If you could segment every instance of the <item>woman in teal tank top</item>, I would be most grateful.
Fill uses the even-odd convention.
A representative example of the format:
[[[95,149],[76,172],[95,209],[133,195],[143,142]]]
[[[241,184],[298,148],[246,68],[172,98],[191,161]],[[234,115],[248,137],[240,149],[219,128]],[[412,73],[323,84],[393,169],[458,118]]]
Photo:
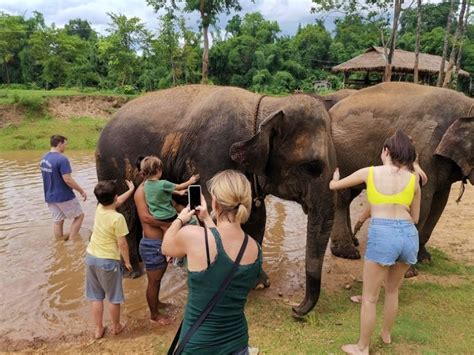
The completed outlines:
[[[188,295],[180,341],[189,328],[194,324],[229,273],[236,259],[245,237],[241,225],[247,221],[251,208],[251,189],[249,181],[241,172],[226,170],[213,177],[207,185],[212,198],[212,211],[216,220],[215,224],[209,215],[204,197],[196,211],[185,208],[171,225],[164,237],[162,248],[163,254],[174,257],[187,257],[188,275]],[[261,269],[262,257],[261,247],[250,237],[237,270],[234,275],[231,282],[214,308],[184,347],[183,354],[248,354],[248,330],[244,309],[249,291],[254,287]],[[207,228],[207,235],[202,227],[187,225],[183,227],[195,213]]]

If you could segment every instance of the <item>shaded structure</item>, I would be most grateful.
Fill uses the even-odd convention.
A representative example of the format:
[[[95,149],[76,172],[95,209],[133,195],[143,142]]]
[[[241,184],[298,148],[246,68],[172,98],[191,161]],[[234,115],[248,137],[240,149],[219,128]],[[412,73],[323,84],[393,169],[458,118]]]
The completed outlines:
[[[351,59],[332,68],[332,71],[344,73],[344,86],[353,86],[359,88],[369,86],[381,82],[386,64],[384,51],[383,47],[379,47],[373,46],[360,55]],[[415,52],[396,49],[394,53],[392,64],[392,81],[408,81],[407,77],[414,74]],[[441,56],[419,53],[419,79],[420,83],[431,84],[438,74],[442,58]],[[349,78],[350,73],[360,72],[365,73],[364,77],[360,77],[355,79]],[[469,73],[461,69],[457,74],[461,77],[470,77]],[[377,74],[371,76],[372,73]]]

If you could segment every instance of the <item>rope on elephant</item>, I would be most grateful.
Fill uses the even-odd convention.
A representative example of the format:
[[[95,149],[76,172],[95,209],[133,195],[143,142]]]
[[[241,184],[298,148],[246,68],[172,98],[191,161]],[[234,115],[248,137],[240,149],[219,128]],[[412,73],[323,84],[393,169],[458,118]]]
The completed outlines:
[[[259,193],[259,189],[258,178],[256,174],[252,174],[253,180],[254,195],[255,197],[253,201],[256,208],[257,207],[258,208],[262,206],[262,202],[263,198],[261,197]],[[258,119],[260,106],[263,99],[267,95],[261,95],[258,100],[257,103],[254,115],[254,128],[253,134],[254,136],[257,132],[258,126]]]
[[[257,103],[255,112],[254,117],[254,129],[253,134],[254,136],[257,132],[258,124],[258,117],[260,105],[264,97],[268,96],[266,95],[261,95]]]
[[[467,117],[471,117],[471,113],[474,107],[474,105],[473,103],[470,107],[470,108],[468,112]]]
[[[465,189],[465,185],[467,182],[465,177],[461,182],[459,193],[459,194],[455,202],[458,203],[460,202],[464,193]]]

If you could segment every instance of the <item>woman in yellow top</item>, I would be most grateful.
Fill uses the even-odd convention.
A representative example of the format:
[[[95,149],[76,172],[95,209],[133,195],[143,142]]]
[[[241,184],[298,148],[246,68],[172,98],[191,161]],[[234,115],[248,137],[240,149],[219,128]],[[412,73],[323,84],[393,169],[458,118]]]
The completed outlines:
[[[399,289],[403,280],[405,273],[412,264],[416,264],[419,244],[418,237],[418,232],[415,226],[419,219],[421,190],[418,182],[419,176],[415,174],[413,165],[416,158],[415,148],[408,135],[399,130],[385,141],[381,154],[382,166],[364,168],[339,181],[339,172],[337,168],[329,185],[331,190],[343,189],[365,183],[372,218],[369,229],[367,246],[364,264],[362,301],[359,340],[357,344],[349,344],[342,347],[343,351],[350,354],[368,354],[370,339],[375,326],[376,316],[376,305],[382,284],[385,280],[384,320],[381,335],[383,342],[387,344],[391,343],[390,332],[397,314]]]

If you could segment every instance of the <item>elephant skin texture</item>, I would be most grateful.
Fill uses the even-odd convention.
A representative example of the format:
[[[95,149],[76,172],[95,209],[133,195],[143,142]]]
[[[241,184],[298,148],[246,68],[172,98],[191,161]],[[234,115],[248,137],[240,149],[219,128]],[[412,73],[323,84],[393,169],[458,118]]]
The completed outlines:
[[[418,261],[429,261],[431,257],[425,246],[448,201],[451,184],[459,180],[474,182],[473,160],[474,156],[474,99],[452,90],[407,83],[395,83],[381,83],[381,84],[361,90],[345,98],[330,109],[333,142],[336,148],[338,164],[342,178],[361,168],[381,164],[380,155],[384,141],[398,129],[402,129],[414,139],[420,165],[428,176],[428,182],[422,189],[420,219],[417,227],[420,234],[420,245]],[[331,235],[331,250],[334,255],[346,258],[359,258],[360,255],[353,242],[349,209],[350,203],[366,186],[359,187],[337,193],[334,226]]]
[[[329,115],[321,101],[307,95],[296,95],[279,98],[258,95],[239,88],[196,85],[189,85],[147,94],[128,103],[118,111],[102,132],[96,152],[97,173],[99,180],[114,179],[131,179],[136,185],[142,182],[134,163],[138,156],[155,155],[161,158],[164,164],[163,178],[177,183],[185,181],[193,174],[200,173],[202,189],[209,204],[210,195],[204,185],[214,174],[225,169],[236,169],[244,172],[252,183],[254,199],[251,216],[244,229],[261,244],[265,230],[266,210],[262,202],[265,195],[270,194],[300,203],[308,215],[306,263],[306,287],[305,298],[299,306],[293,308],[294,315],[303,316],[313,308],[319,299],[323,260],[333,221],[335,196],[328,187],[336,161],[334,147],[332,143]],[[141,236],[141,228],[134,204],[132,198],[119,210],[125,215],[131,232],[128,237],[132,266],[138,267],[137,245]],[[258,194],[254,193],[257,185]]]

